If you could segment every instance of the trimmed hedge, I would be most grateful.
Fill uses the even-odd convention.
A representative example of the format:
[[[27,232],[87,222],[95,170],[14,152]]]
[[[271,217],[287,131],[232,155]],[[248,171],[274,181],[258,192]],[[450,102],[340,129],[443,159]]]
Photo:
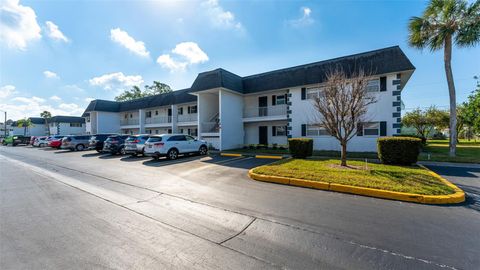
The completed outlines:
[[[288,139],[288,143],[290,154],[295,158],[305,158],[313,155],[313,139],[307,138],[290,138],[292,139]]]
[[[423,137],[418,135],[408,134],[399,134],[395,135],[392,136],[396,137],[400,137],[411,138],[416,138],[420,139],[423,146],[425,146],[427,143],[427,139]]]
[[[422,146],[421,139],[410,137],[384,137],[377,140],[377,144],[378,156],[381,162],[385,164],[410,165],[417,162],[419,153]]]

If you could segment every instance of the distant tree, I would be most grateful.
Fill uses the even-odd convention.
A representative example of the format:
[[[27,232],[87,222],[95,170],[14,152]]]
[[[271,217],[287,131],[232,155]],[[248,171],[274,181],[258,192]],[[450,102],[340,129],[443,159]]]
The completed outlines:
[[[443,129],[449,126],[449,115],[447,111],[437,109],[435,106],[432,106],[426,110],[422,110],[418,108],[412,111],[405,113],[402,119],[403,126],[411,127],[415,129],[417,134],[418,135],[425,139],[427,139],[428,136],[434,128]]]
[[[480,134],[480,81],[479,81],[477,76],[474,77],[477,81],[476,91],[475,89],[468,97],[467,100],[464,104],[465,107],[464,112],[465,121],[467,121],[471,128],[473,133],[478,134],[476,135]]]
[[[126,101],[145,97],[160,94],[171,92],[173,90],[168,85],[154,80],[152,85],[145,85],[143,92],[138,86],[133,86],[132,89],[124,91],[123,93],[116,97],[115,98],[116,101]]]
[[[449,152],[450,156],[456,156],[456,151],[457,134],[456,131],[456,95],[452,69],[451,67],[452,49],[453,43],[460,47],[469,47],[474,46],[480,42],[480,1],[478,0],[469,5],[466,0],[431,0],[423,13],[422,17],[411,17],[409,24],[409,44],[413,47],[422,49],[428,47],[431,51],[444,50],[444,63],[449,92],[450,102],[450,132]]]
[[[24,129],[24,134],[22,135],[26,136],[27,130],[28,128],[33,127],[33,123],[32,123],[31,119],[27,118],[25,118],[17,121],[17,127],[23,127]]]
[[[349,76],[341,69],[337,69],[326,73],[326,81],[321,92],[314,100],[314,107],[318,113],[316,119],[316,125],[324,129],[332,136],[338,140],[341,146],[341,166],[347,166],[347,144],[356,134],[356,130],[359,123],[364,122],[367,111],[367,107],[377,101],[375,97],[367,92],[367,84],[370,77],[362,70],[355,72]]]
[[[40,116],[44,119],[46,128],[47,130],[47,134],[48,136],[52,135],[50,133],[50,128],[48,126],[48,118],[49,120],[52,116],[50,112],[48,111],[42,111],[44,112],[40,113]]]

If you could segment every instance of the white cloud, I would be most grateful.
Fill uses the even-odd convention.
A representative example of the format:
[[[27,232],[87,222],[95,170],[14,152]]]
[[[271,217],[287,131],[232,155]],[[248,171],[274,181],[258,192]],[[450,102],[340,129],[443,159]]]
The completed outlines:
[[[124,90],[124,88],[142,84],[143,82],[142,76],[138,75],[132,75],[126,76],[121,72],[112,73],[103,75],[98,77],[95,77],[89,80],[89,83],[93,86],[98,86],[102,87],[106,90],[110,90],[114,89],[119,90]]]
[[[206,9],[206,13],[212,25],[217,28],[224,29],[233,29],[243,33],[245,30],[241,23],[236,20],[234,14],[230,11],[225,11],[220,5],[217,0],[208,0],[204,2],[203,1],[202,6]]]
[[[43,73],[46,78],[55,79],[59,79],[59,76],[54,72],[46,70],[46,71],[43,72]]]
[[[52,39],[58,41],[69,42],[69,39],[62,33],[57,25],[50,21],[46,21],[46,31],[48,36]]]
[[[13,95],[17,93],[15,89],[15,86],[11,85],[6,85],[1,87],[0,88],[0,100],[2,100],[8,98],[8,97]]]
[[[74,84],[70,85],[66,85],[62,87],[62,91],[63,90],[67,92],[85,92],[85,90]]]
[[[58,101],[56,102],[63,100],[61,98],[55,95],[53,97],[52,95],[49,99],[54,101]]]
[[[41,38],[41,29],[37,22],[35,11],[31,8],[27,6],[23,6],[19,4],[19,0],[2,0],[0,3],[0,41],[5,42],[8,47],[24,50],[26,49],[27,45],[30,41],[36,40]]]
[[[162,67],[170,69],[171,72],[176,71],[181,71],[186,69],[190,65],[197,64],[205,62],[209,60],[208,55],[199,47],[197,43],[193,42],[183,42],[178,44],[171,52],[176,55],[174,60],[170,54],[166,54],[160,55],[157,59],[157,63],[159,63]]]
[[[32,98],[22,97],[16,97],[11,100],[13,101],[20,102],[28,104],[35,104],[44,103],[46,100],[42,98],[34,96]]]
[[[88,97],[83,100],[88,103],[89,103],[94,100],[96,99],[94,98]]]
[[[290,20],[287,22],[290,26],[295,27],[301,27],[308,26],[314,23],[314,19],[312,18],[311,17],[312,10],[310,8],[306,7],[303,7],[300,9],[303,16],[297,19]]]
[[[137,55],[144,57],[149,57],[149,53],[146,48],[144,42],[140,41],[137,41],[132,37],[125,31],[124,31],[119,28],[114,28],[116,29],[111,29],[110,34],[110,36],[111,40],[121,45]]]

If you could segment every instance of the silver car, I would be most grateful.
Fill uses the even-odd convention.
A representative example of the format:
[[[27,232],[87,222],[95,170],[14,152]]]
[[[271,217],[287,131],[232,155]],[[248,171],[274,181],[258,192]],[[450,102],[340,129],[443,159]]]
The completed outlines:
[[[87,149],[89,144],[90,135],[67,135],[69,136],[65,136],[62,140],[61,148],[64,149],[68,149],[72,151],[81,151]]]
[[[145,155],[145,143],[150,137],[150,135],[144,134],[141,135],[133,135],[128,137],[125,141],[125,146],[124,150],[125,154],[129,154],[133,156],[137,156],[138,154]]]

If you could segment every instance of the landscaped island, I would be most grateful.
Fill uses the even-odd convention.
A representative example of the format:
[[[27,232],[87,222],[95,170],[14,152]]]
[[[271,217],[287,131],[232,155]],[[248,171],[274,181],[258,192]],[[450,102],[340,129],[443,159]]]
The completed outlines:
[[[447,195],[455,193],[454,189],[433,175],[427,170],[421,167],[415,166],[397,166],[372,163],[368,163],[361,161],[349,161],[347,168],[341,167],[338,159],[288,159],[255,168],[252,172],[261,175],[274,176],[323,182],[331,184],[338,184],[377,189],[389,191],[409,193],[425,195]]]

